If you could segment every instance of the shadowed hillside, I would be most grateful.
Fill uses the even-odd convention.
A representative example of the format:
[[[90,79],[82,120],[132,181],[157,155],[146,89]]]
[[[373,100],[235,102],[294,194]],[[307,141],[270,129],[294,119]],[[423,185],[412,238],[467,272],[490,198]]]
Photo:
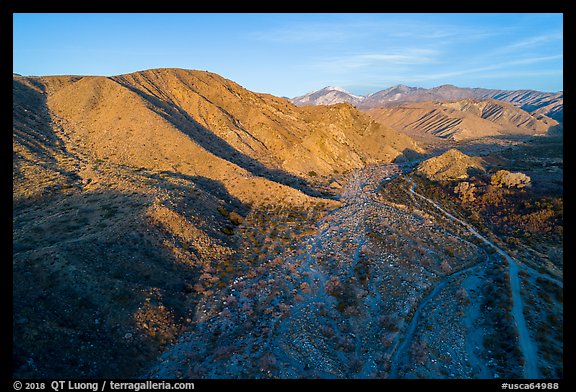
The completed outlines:
[[[226,79],[207,72],[161,69],[108,78],[99,76],[13,77],[13,192],[14,374],[19,377],[123,377],[136,375],[198,317],[197,303],[208,301],[254,263],[280,256],[288,247],[279,245],[289,237],[300,238],[295,224],[303,231],[327,210],[339,205],[326,181],[333,175],[371,163],[389,162],[404,155],[404,151],[422,151],[410,138],[380,125],[347,104],[323,108],[300,109],[281,98],[253,93]],[[260,238],[262,227],[252,224],[264,215],[275,223],[288,220],[285,233],[274,228],[264,244]]]

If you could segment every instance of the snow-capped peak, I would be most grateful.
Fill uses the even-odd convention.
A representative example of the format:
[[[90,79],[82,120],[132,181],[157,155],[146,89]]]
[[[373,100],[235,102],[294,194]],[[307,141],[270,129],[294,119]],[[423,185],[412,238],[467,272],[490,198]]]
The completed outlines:
[[[330,90],[339,91],[348,94],[352,95],[341,87],[333,86],[328,86],[323,89],[324,90]]]
[[[363,101],[365,97],[352,94],[340,87],[332,86],[328,86],[321,89],[292,99],[291,101],[299,105],[307,105],[311,104],[320,105],[327,105],[345,102],[356,104]]]
[[[358,100],[362,100],[366,97],[356,95],[351,93],[340,87],[334,86],[328,86],[318,91],[337,91],[345,94]]]

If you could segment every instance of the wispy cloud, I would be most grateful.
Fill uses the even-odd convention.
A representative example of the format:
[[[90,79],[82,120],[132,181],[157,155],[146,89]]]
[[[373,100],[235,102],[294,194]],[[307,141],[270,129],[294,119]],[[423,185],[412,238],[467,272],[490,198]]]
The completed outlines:
[[[523,77],[534,77],[557,76],[563,76],[563,70],[557,69],[559,70],[551,70],[529,71],[524,71],[520,72],[514,71],[506,72],[494,73],[483,75],[476,77],[481,79],[496,78],[502,79],[514,77],[514,78]]]
[[[405,24],[399,25],[390,32],[390,36],[406,39],[411,39],[427,41],[433,41],[439,45],[450,45],[463,42],[471,43],[477,41],[488,39],[500,36],[506,35],[510,29],[504,27],[498,30],[490,29],[485,29],[474,27],[469,27],[453,25],[441,25],[431,24],[429,25],[418,23],[413,28],[407,29]]]
[[[494,53],[496,54],[500,54],[513,52],[531,49],[535,47],[544,45],[556,41],[561,43],[563,39],[563,35],[561,31],[559,31],[530,37],[505,45],[497,49]]]
[[[404,66],[428,64],[438,62],[439,52],[435,50],[419,48],[410,48],[406,49],[381,53],[369,53],[355,54],[344,56],[331,56],[313,61],[310,65],[311,68],[319,69],[325,72],[339,72],[360,71],[368,68],[388,66]]]
[[[324,15],[298,19],[285,19],[260,31],[250,33],[250,38],[261,43],[273,43],[275,47],[287,52],[294,50],[300,54],[296,68],[305,75],[316,75],[318,79],[335,81],[327,84],[376,87],[401,83],[457,83],[452,80],[489,80],[491,75],[503,81],[507,76],[512,80],[525,77],[535,79],[540,75],[544,79],[562,74],[561,55],[562,31],[555,25],[527,26],[522,20],[500,15],[488,18],[489,23],[485,22],[485,16],[472,17],[468,16],[449,18],[442,16],[431,17],[417,14],[381,15]],[[523,23],[510,22],[516,19]]]
[[[446,24],[433,24],[405,17],[394,20],[381,21],[359,16],[356,20],[344,21],[331,21],[325,22],[317,21],[295,22],[288,22],[268,30],[250,32],[249,37],[262,41],[291,44],[302,43],[318,43],[345,42],[360,38],[365,39],[369,37],[380,37],[387,40],[413,40],[436,41],[442,44],[450,44],[463,41],[469,42],[505,34],[508,29],[504,28],[498,30],[490,29],[483,29]]]
[[[470,68],[464,67],[458,70],[436,73],[431,73],[419,75],[415,75],[415,80],[421,81],[422,80],[430,80],[448,78],[457,76],[477,74],[485,73],[488,77],[494,73],[487,73],[488,71],[492,71],[525,65],[533,64],[562,59],[563,55],[555,55],[553,56],[545,56],[526,58],[505,62],[501,62],[486,66]],[[514,72],[517,74],[519,70],[515,69]]]
[[[563,58],[563,55],[553,55],[551,56],[545,56],[526,58],[515,60],[505,63],[504,64],[505,66],[516,65],[532,64],[537,63],[551,61],[555,60],[559,60]]]
[[[371,65],[374,63],[380,63],[405,64],[409,65],[412,64],[419,64],[435,62],[435,58],[438,52],[433,50],[425,49],[410,49],[406,51],[401,52],[382,54],[364,54],[353,56],[351,57],[352,61],[358,61],[367,65]],[[345,62],[348,59],[344,58]]]

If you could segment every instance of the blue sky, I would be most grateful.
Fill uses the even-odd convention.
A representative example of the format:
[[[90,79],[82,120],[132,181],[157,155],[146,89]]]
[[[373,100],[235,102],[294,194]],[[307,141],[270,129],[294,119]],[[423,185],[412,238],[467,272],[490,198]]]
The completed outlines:
[[[251,90],[292,97],[327,86],[340,86],[355,94],[367,94],[398,84],[428,88],[444,84],[453,84],[458,86],[551,91],[563,91],[563,14],[431,14],[13,14],[13,71],[25,75],[114,75],[152,68],[165,67],[206,70],[217,73]]]

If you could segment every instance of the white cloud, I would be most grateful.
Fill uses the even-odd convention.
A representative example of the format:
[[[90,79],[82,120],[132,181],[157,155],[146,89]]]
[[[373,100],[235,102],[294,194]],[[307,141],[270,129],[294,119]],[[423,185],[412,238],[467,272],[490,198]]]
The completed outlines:
[[[429,64],[438,62],[439,52],[435,50],[427,49],[408,48],[408,49],[392,51],[385,53],[368,53],[356,54],[345,56],[338,56],[328,57],[312,62],[309,67],[320,69],[325,72],[337,72],[358,71],[369,68],[376,67],[390,67]]]
[[[252,32],[248,35],[257,40],[288,44],[303,43],[319,43],[342,42],[360,38],[364,39],[376,37],[381,37],[386,40],[401,41],[408,39],[413,40],[440,41],[441,44],[450,44],[464,41],[468,42],[506,34],[507,29],[504,27],[498,30],[490,29],[490,30],[457,25],[428,23],[420,19],[416,19],[411,17],[388,15],[386,19],[378,20],[373,16],[359,15],[355,19],[341,20],[336,16],[334,20],[326,21],[316,21],[288,22],[269,30]]]
[[[556,55],[552,56],[547,56],[526,58],[504,62],[500,62],[490,65],[481,67],[469,68],[463,67],[459,70],[423,75],[415,75],[416,80],[431,80],[473,74],[485,73],[485,72],[509,68],[515,66],[532,64],[562,59],[563,55]],[[511,73],[518,75],[518,70],[514,69]],[[486,73],[486,78],[493,74],[491,73]]]
[[[496,73],[492,73],[478,76],[475,78],[480,78],[485,79],[489,78],[500,79],[510,78],[527,77],[533,77],[556,76],[563,76],[563,70],[557,69],[559,70],[549,70],[527,71],[523,71],[519,72],[515,71]]]
[[[544,45],[554,41],[563,41],[563,35],[561,31],[559,32],[555,32],[529,37],[507,45],[505,45],[497,49],[495,53],[507,53],[530,49],[535,47]]]

